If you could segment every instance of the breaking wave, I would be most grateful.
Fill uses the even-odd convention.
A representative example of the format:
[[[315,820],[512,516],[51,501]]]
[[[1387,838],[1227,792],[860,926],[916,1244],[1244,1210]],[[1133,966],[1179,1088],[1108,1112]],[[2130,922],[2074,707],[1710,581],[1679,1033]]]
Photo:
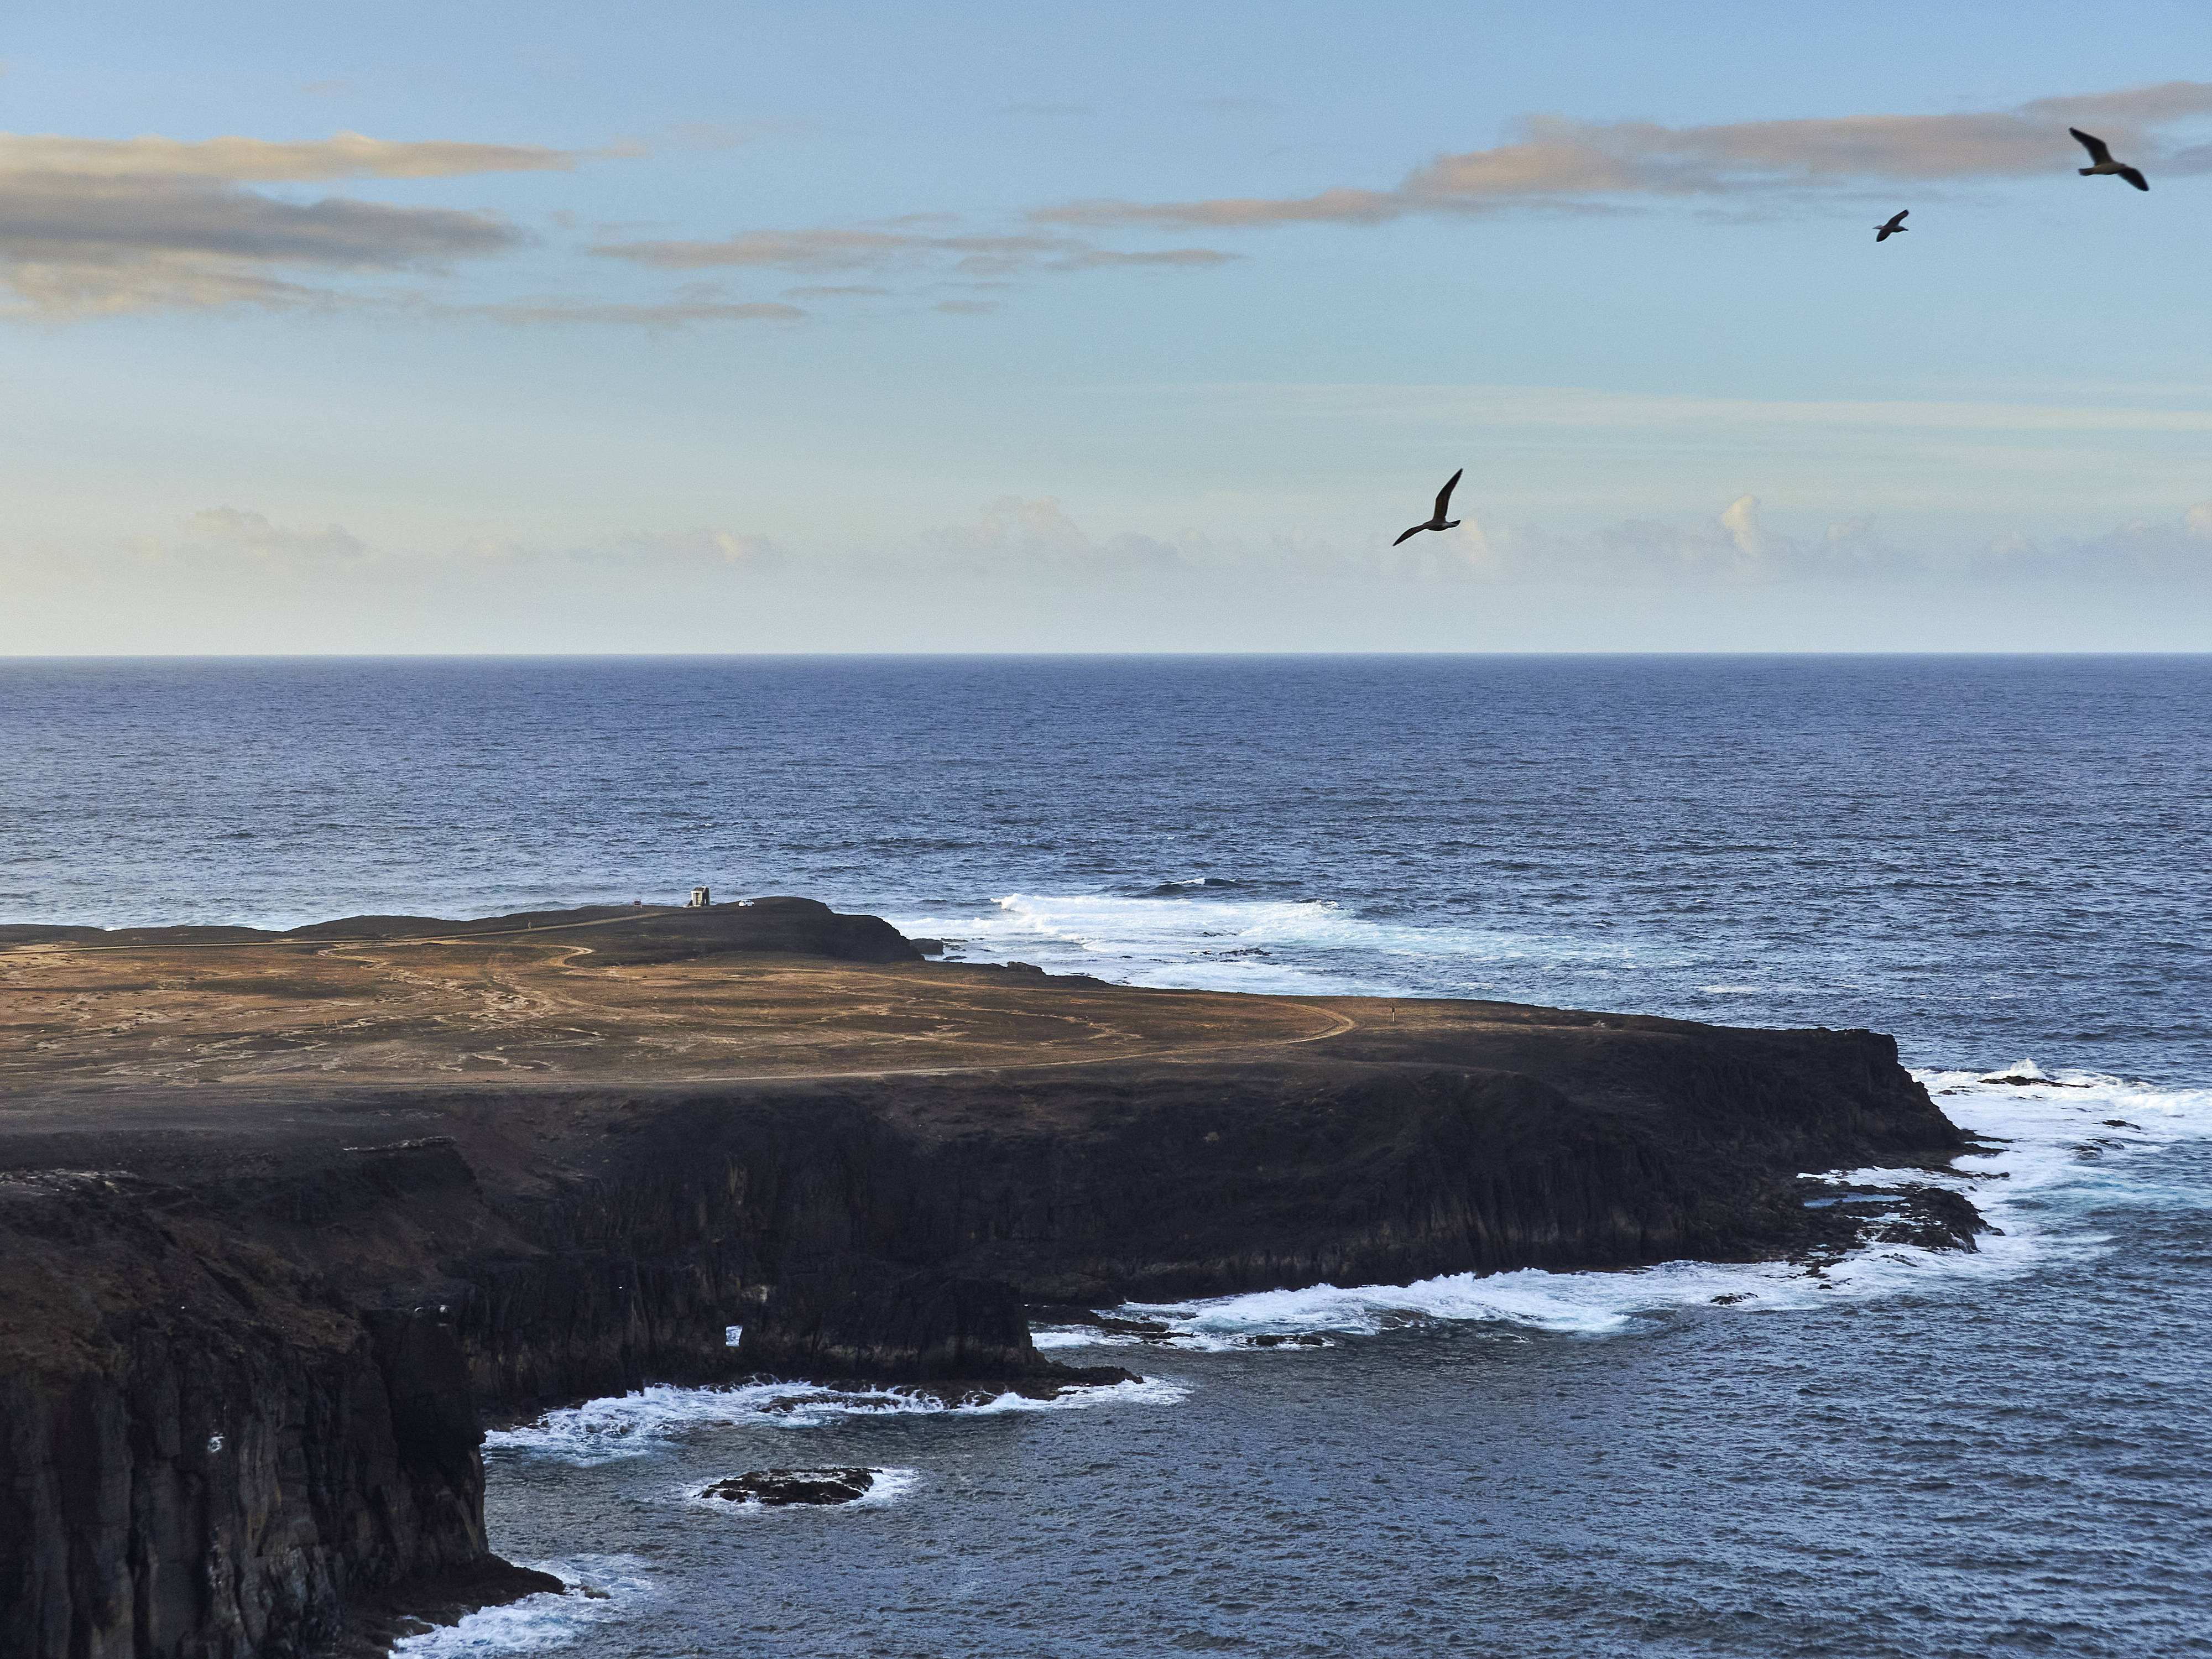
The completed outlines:
[[[1083,972],[1133,985],[1283,994],[1405,995],[1410,985],[1466,994],[1498,988],[1492,976],[1568,965],[1600,974],[1686,964],[1696,958],[1670,947],[1553,937],[1512,930],[1412,923],[1365,916],[1330,899],[1216,898],[1200,896],[1236,884],[1204,878],[1157,886],[1142,894],[1007,895],[988,909],[956,920],[943,915],[889,916],[904,933],[945,938],[969,960],[1027,960],[1055,973]]]
[[[659,1385],[548,1413],[531,1424],[486,1433],[485,1449],[544,1455],[585,1465],[646,1455],[670,1439],[703,1427],[746,1425],[807,1430],[851,1418],[906,1414],[976,1417],[1013,1413],[1084,1409],[1102,1403],[1166,1405],[1184,1398],[1186,1388],[1165,1380],[1146,1378],[1121,1383],[1072,1387],[1048,1399],[1036,1399],[1010,1390],[991,1398],[953,1402],[912,1389],[888,1388],[848,1391],[789,1382],[756,1382],[726,1388],[684,1388]]]
[[[466,1656],[540,1652],[569,1646],[591,1626],[618,1620],[637,1611],[653,1592],[647,1562],[631,1556],[586,1554],[521,1564],[556,1576],[568,1587],[563,1593],[544,1592],[467,1615],[455,1625],[399,1639],[392,1650],[395,1659],[463,1659]]]
[[[1255,1346],[1255,1336],[1363,1336],[1423,1320],[1487,1322],[1529,1331],[1597,1337],[1648,1327],[1660,1317],[1692,1308],[1756,1313],[1788,1311],[1842,1297],[1878,1297],[1956,1279],[2008,1279],[2058,1255],[2098,1254],[2107,1242],[2090,1217],[2114,1205],[2173,1201],[2184,1194],[2161,1182],[2156,1154],[2166,1145],[2212,1137],[2212,1090],[2173,1090],[2074,1070],[2049,1074],[2026,1060],[1996,1073],[1924,1071],[1915,1073],[1960,1127],[1986,1142],[1987,1152],[1960,1158],[1954,1174],[1908,1168],[1816,1172],[1852,1188],[1936,1187],[1966,1194],[1992,1228],[1971,1252],[1877,1243],[1820,1261],[1732,1264],[1680,1261],[1627,1271],[1446,1275],[1402,1286],[1313,1287],[1111,1310],[1118,1324],[1153,1326],[1152,1333],[1060,1325],[1036,1333],[1040,1347],[1152,1346],[1213,1351]]]

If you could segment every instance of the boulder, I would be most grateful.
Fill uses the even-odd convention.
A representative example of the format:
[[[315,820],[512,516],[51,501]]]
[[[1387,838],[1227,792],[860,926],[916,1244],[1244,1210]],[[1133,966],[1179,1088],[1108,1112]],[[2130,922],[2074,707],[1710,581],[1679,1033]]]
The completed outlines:
[[[720,1481],[704,1489],[699,1496],[733,1502],[756,1502],[766,1507],[800,1504],[826,1505],[853,1502],[866,1495],[872,1488],[878,1471],[857,1468],[839,1468],[774,1469],[754,1471]]]

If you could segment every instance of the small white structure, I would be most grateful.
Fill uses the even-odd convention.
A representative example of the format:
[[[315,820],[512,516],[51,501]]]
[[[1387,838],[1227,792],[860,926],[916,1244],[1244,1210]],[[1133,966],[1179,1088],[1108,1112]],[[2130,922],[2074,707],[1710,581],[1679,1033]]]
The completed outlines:
[[[696,886],[691,890],[690,897],[687,908],[707,908],[709,904],[709,889],[705,886]]]

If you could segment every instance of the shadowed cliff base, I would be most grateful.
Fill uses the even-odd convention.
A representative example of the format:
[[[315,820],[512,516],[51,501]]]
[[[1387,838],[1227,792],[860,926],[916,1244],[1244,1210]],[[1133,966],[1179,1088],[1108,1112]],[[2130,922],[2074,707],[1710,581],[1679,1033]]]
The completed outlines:
[[[1127,1375],[1056,1367],[1032,1346],[1024,1303],[1079,1305],[1531,1267],[1620,1267],[1686,1255],[1737,1260],[1829,1249],[1868,1218],[1841,1200],[1808,1208],[1799,1170],[1940,1164],[1964,1146],[1881,1036],[1863,1031],[1757,1031],[1486,1002],[1270,997],[1151,990],[926,959],[885,924],[793,898],[682,911],[608,908],[465,922],[364,917],[277,935],[234,930],[8,929],[0,955],[0,1650],[28,1656],[295,1655],[381,1637],[395,1613],[459,1604],[454,1585],[499,1571],[483,1538],[480,1424],[659,1382],[714,1384],[751,1376],[1040,1392]],[[1964,1206],[1913,1223],[1966,1249],[1976,1221]]]

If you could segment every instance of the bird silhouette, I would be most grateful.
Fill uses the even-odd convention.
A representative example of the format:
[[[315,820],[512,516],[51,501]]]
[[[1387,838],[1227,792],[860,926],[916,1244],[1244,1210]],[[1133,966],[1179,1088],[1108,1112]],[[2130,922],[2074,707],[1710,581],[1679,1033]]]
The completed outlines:
[[[2080,130],[2069,127],[2069,132],[2088,152],[2094,165],[2078,169],[2081,175],[2112,174],[2121,177],[2140,191],[2148,191],[2148,185],[2144,175],[2136,167],[2115,161],[2105,142]]]
[[[1463,472],[1463,468],[1453,474],[1436,497],[1433,514],[1430,520],[1408,528],[1395,540],[1393,546],[1401,544],[1413,535],[1424,531],[1443,531],[1457,526],[1460,521],[1445,520],[1450,497]]]
[[[1908,228],[1900,222],[1908,216],[1909,210],[1899,210],[1887,223],[1875,227],[1878,244],[1894,234],[1902,234]]]

